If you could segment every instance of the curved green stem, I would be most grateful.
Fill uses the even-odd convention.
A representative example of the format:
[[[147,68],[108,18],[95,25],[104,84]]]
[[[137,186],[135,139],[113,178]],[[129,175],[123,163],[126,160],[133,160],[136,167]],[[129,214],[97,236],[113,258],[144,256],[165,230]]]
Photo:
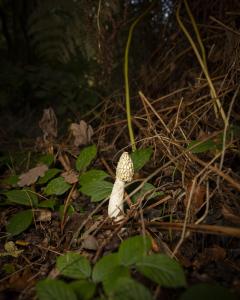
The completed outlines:
[[[125,50],[124,63],[124,69],[125,89],[125,94],[126,108],[127,120],[129,135],[133,153],[136,149],[135,140],[133,131],[132,127],[131,116],[130,96],[129,85],[129,51],[132,38],[133,31],[135,27],[138,23],[148,12],[152,7],[153,3],[147,8],[147,10],[142,13],[132,24],[129,30],[127,42]]]
[[[223,120],[224,124],[228,123],[227,122],[226,116],[220,101],[218,97],[211,78],[208,71],[207,67],[196,46],[196,45],[193,40],[188,31],[181,20],[180,15],[180,6],[179,4],[177,8],[176,15],[177,21],[180,27],[189,41],[196,56],[204,74],[208,83],[210,89],[210,93],[214,101],[214,103],[219,111]],[[203,51],[202,47],[200,46],[201,47],[201,51]]]

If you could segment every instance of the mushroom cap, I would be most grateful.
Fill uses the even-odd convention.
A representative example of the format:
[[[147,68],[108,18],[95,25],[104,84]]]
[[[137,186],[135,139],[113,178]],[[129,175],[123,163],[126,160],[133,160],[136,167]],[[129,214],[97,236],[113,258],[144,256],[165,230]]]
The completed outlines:
[[[116,178],[117,178],[125,182],[130,182],[132,179],[134,173],[134,169],[132,160],[128,152],[123,152],[118,162],[116,172]]]

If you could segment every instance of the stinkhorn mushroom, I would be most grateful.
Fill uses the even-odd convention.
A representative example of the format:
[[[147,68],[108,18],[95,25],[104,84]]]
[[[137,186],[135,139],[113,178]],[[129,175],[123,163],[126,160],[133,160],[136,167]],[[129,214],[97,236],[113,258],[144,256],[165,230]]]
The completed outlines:
[[[128,153],[129,152],[123,152],[121,156],[117,165],[116,172],[116,178],[111,194],[109,202],[108,211],[108,216],[111,218],[115,218],[116,222],[122,218],[121,214],[123,214],[124,196],[124,190],[125,182],[130,182],[132,179],[134,172],[133,163],[131,158]]]

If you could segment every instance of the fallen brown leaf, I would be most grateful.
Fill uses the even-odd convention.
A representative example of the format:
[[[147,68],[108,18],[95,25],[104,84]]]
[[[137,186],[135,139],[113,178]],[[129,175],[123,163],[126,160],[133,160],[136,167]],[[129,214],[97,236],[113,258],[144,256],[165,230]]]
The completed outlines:
[[[235,213],[234,213],[232,208],[225,204],[222,207],[222,212],[224,219],[228,220],[229,221],[234,224],[240,224],[240,216]]]
[[[51,107],[47,109],[44,109],[42,118],[41,119],[39,122],[39,126],[42,130],[43,131],[44,141],[50,141],[55,138],[57,137],[57,119],[54,111]]]
[[[86,239],[85,237],[82,243],[83,248],[89,250],[97,250],[99,246],[98,243],[97,239],[93,236],[92,235],[88,235],[87,237],[86,235]]]
[[[77,147],[84,145],[86,145],[90,143],[92,135],[93,135],[93,130],[90,124],[89,126],[85,121],[81,120],[79,124],[75,123],[72,123],[70,126],[70,130],[74,138],[73,144]]]
[[[28,268],[23,271],[24,272],[14,274],[10,277],[9,282],[9,287],[7,288],[19,291],[21,291],[26,288],[26,285],[28,285],[28,287],[33,286],[36,282],[35,278],[34,280],[34,275],[29,268]]]
[[[68,170],[70,171],[67,171],[61,174],[61,175],[67,183],[72,184],[76,183],[77,181],[78,183],[78,174],[77,172],[73,170]]]
[[[41,164],[31,169],[25,173],[24,173],[19,176],[20,180],[18,182],[18,186],[22,187],[25,186],[29,186],[33,184],[37,181],[39,177],[43,177],[45,173],[48,169],[48,166],[43,164]]]
[[[203,204],[205,199],[206,189],[203,185],[195,185],[194,188],[193,192],[192,190],[191,204],[190,209],[191,217],[193,218],[195,213],[200,209]],[[186,195],[184,199],[184,204],[185,208],[186,208],[190,199],[191,192],[192,186],[192,182],[191,182],[187,185],[186,190]]]
[[[51,211],[50,211],[46,209],[40,209],[42,210],[37,210],[36,213],[36,221],[44,222],[48,222],[51,221],[52,215]]]

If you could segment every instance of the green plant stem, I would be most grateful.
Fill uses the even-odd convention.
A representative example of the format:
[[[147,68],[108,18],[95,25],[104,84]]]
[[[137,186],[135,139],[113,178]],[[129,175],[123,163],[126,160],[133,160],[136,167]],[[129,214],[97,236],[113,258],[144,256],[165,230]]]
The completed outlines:
[[[201,67],[207,80],[210,89],[210,93],[212,97],[215,102],[214,103],[219,111],[224,122],[224,124],[227,124],[227,119],[224,111],[220,101],[218,97],[210,76],[206,66],[192,38],[186,28],[182,22],[180,18],[179,9],[180,11],[180,7],[179,5],[177,9],[176,16],[177,20],[180,27],[183,31],[185,35],[189,41],[193,49]]]
[[[197,39],[199,45],[201,49],[202,54],[202,58],[205,66],[207,70],[207,65],[206,54],[204,46],[202,42],[198,28],[195,20],[192,14],[189,6],[187,0],[185,0],[183,1],[187,12],[193,26]]]
[[[139,22],[148,12],[152,7],[153,3],[147,8],[147,10],[142,13],[132,24],[129,30],[127,42],[125,50],[124,63],[124,69],[125,89],[125,94],[126,108],[127,120],[129,135],[132,149],[133,153],[136,149],[135,140],[132,126],[131,117],[130,95],[129,86],[129,51],[132,38],[133,31],[135,27]]]

